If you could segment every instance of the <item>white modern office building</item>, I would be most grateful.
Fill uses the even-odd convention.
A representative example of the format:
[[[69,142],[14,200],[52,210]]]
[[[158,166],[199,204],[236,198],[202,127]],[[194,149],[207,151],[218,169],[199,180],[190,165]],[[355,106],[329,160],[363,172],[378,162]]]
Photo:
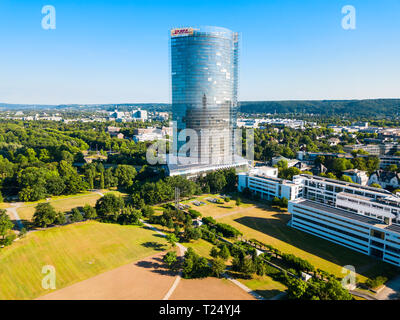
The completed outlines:
[[[291,223],[292,227],[344,246],[362,253],[373,256],[400,267],[400,197],[395,196],[388,191],[330,179],[302,174],[292,180],[302,185],[300,197],[289,202],[288,210],[292,215]]]
[[[262,199],[270,200],[275,197],[288,199],[289,200],[293,200],[299,197],[302,187],[301,182],[295,182],[278,178],[278,169],[273,167],[255,167],[247,172],[239,173],[238,176],[238,189],[241,193],[246,187],[253,193],[257,195]]]
[[[354,194],[363,196],[374,199],[391,196],[393,194],[386,190],[361,185],[318,176],[314,176],[305,174],[301,174],[293,177],[293,182],[302,185],[302,191],[300,196],[303,198],[333,206],[336,204],[336,195],[341,192],[345,192],[349,194]]]

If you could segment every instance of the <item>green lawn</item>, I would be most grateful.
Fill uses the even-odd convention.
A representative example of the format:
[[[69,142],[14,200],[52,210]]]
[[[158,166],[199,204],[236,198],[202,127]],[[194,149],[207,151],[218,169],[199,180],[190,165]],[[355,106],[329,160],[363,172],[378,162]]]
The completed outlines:
[[[0,204],[0,209],[5,209],[10,207],[9,203],[3,203],[5,202],[1,203]]]
[[[44,265],[53,265],[56,270],[56,281],[57,289],[67,286],[128,263],[146,257],[166,248],[164,239],[160,237],[152,231],[145,228],[134,226],[123,226],[115,224],[107,224],[96,222],[86,222],[82,223],[53,228],[42,231],[31,232],[26,237],[10,246],[0,250],[0,300],[9,299],[31,299],[50,292],[41,287],[41,281],[44,276],[41,272]]]
[[[186,247],[190,247],[198,254],[208,259],[212,259],[212,257],[210,255],[211,248],[214,246],[209,242],[202,239],[198,239],[200,240],[192,241],[189,243],[180,243]]]
[[[87,204],[94,206],[96,202],[101,196],[96,193],[88,193],[90,194],[77,195],[66,197],[58,198],[54,199],[52,198],[49,202],[55,209],[57,211],[66,212],[76,207],[82,207]],[[23,220],[31,221],[34,213],[36,205],[41,202],[46,202],[44,201],[38,201],[38,202],[23,204],[17,210],[20,217]]]
[[[267,299],[270,299],[279,294],[287,290],[287,287],[278,281],[274,281],[271,277],[267,276],[258,276],[254,275],[253,279],[237,279],[242,283],[262,296]]]
[[[236,206],[236,201],[231,199],[228,203],[224,201],[222,204],[214,203],[210,202],[205,199],[212,198],[221,199],[220,194],[206,194],[197,197],[194,199],[183,201],[181,203],[190,205],[192,209],[199,211],[204,217],[211,216],[215,217],[222,214],[232,213],[238,211],[254,206],[254,204],[247,202],[243,201],[239,206]],[[197,206],[191,202],[196,200],[201,201],[207,203],[205,205]]]
[[[57,210],[55,211],[67,212],[71,210],[76,207],[82,207],[87,204],[94,206],[97,200],[101,197],[99,193],[93,192],[85,192],[75,195],[52,197],[49,203]],[[27,202],[23,203],[17,210],[20,217],[23,220],[31,221],[37,204],[43,202],[47,201],[45,199],[35,202]],[[117,191],[101,190],[102,194],[111,193],[117,196],[124,196],[127,194]]]
[[[254,207],[248,207],[237,213],[219,218],[221,215],[220,211],[217,216],[218,221],[229,224],[241,231],[247,239],[255,238],[260,241],[273,246],[285,253],[291,253],[309,261],[316,267],[341,277],[345,276],[341,272],[344,265],[353,265],[358,273],[358,280],[364,282],[367,277],[375,277],[378,275],[385,275],[390,278],[399,272],[399,268],[395,267],[391,265],[325,240],[287,226],[290,219],[289,213],[265,207],[258,206]]]

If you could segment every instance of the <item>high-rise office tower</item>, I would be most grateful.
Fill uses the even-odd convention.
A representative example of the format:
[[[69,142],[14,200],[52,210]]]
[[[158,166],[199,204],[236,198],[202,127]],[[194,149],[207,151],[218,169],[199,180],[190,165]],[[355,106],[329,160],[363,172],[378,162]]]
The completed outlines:
[[[238,74],[238,34],[227,29],[218,27],[204,27],[196,28],[188,27],[172,29],[170,42],[172,97],[172,108],[174,127],[173,147],[175,155],[182,157],[197,158],[201,164],[224,164],[233,162],[235,145],[234,132],[236,125]],[[185,144],[190,145],[190,149],[184,148]]]

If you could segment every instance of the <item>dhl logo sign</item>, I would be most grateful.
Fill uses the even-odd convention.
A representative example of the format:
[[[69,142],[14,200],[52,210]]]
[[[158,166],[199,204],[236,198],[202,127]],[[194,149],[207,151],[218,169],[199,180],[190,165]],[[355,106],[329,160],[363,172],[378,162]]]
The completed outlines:
[[[193,28],[176,28],[171,30],[171,37],[179,36],[184,35],[192,35],[193,33]]]

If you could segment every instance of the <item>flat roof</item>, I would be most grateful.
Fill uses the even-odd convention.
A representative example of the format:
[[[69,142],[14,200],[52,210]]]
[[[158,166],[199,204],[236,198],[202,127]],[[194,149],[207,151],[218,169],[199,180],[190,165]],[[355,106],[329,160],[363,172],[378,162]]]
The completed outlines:
[[[259,174],[251,174],[249,173],[248,175],[249,177],[260,178],[267,180],[268,180],[282,184],[289,185],[299,185],[289,180],[287,180],[280,178],[267,176]]]
[[[175,161],[175,162],[179,162],[175,156],[168,155],[167,160],[167,165],[170,176],[177,175],[191,174],[195,174],[204,172],[230,168],[234,167],[238,167],[248,165],[249,161],[241,157],[235,155],[234,159],[231,163],[213,164],[209,164],[195,163],[200,161],[196,158],[186,158],[182,157],[178,159],[183,159],[188,161],[188,162],[192,161],[194,163],[189,163],[185,164],[181,163],[171,163],[171,159]]]
[[[384,224],[379,220],[347,211],[339,208],[329,206],[315,202],[305,199],[295,200],[290,202],[292,202],[300,204],[319,210],[323,211],[352,220],[354,220],[380,229],[384,229],[390,231],[395,232],[400,234],[400,226],[396,225],[388,225]]]
[[[299,174],[299,176],[305,177],[317,180],[324,181],[325,181],[336,184],[346,186],[353,188],[367,190],[372,192],[379,193],[387,195],[392,195],[392,193],[384,189],[375,188],[367,186],[363,186],[359,184],[346,182],[328,178],[324,177],[316,176],[305,174]]]
[[[340,192],[336,195],[342,195],[347,197],[354,198],[366,201],[370,201],[373,199],[371,198],[370,198],[356,194],[348,193],[344,192]]]
[[[385,229],[387,229],[387,230],[395,232],[400,234],[400,227],[399,225],[395,225],[393,224],[391,225],[386,227]]]

